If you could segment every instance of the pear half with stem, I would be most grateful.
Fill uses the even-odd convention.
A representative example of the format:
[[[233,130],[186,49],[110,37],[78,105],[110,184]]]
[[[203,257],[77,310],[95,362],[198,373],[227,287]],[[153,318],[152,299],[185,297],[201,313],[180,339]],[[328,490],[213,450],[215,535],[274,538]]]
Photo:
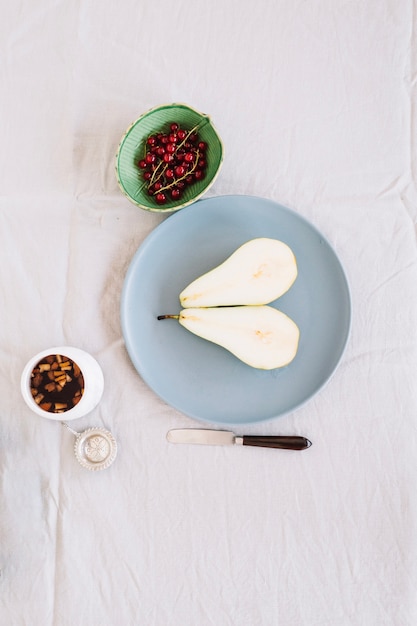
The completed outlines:
[[[240,306],[213,308],[192,308],[183,310],[177,315],[160,315],[157,319],[176,319],[183,327],[198,336],[221,346],[229,351],[246,364],[254,368],[268,370],[283,367],[293,360],[297,352],[300,334],[298,326],[285,314],[270,306]]]
[[[266,238],[256,238],[246,242],[241,246],[221,264],[190,283],[179,295],[182,308],[227,306],[240,305],[259,305],[268,304],[282,295],[291,287],[297,276],[297,265],[295,256],[290,247],[283,242],[276,239]]]

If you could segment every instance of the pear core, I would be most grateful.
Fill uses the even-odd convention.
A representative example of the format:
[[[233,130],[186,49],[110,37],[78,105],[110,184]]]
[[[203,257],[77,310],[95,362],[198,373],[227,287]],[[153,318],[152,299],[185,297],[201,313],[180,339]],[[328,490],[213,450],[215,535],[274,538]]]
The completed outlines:
[[[243,244],[221,264],[190,283],[180,294],[180,304],[184,308],[249,305],[261,305],[268,304],[282,295],[292,286],[298,274],[296,259],[290,247],[283,242],[276,239],[266,238],[255,238]]]

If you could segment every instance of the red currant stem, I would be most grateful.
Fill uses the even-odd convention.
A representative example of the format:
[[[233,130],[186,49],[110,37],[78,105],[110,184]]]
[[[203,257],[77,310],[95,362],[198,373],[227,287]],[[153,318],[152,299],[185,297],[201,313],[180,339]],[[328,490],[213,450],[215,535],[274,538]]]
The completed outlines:
[[[186,136],[183,140],[177,147],[175,153],[176,155],[177,150],[178,150],[186,143],[189,138],[193,133],[198,131],[208,120],[205,120],[205,121],[198,124],[188,132]]]
[[[161,160],[156,167],[152,174],[151,178],[148,183],[148,186],[150,186],[155,182],[164,174],[165,170],[162,171],[159,175],[157,179],[155,181],[155,176],[158,171],[158,170],[163,163],[164,165],[164,161]]]
[[[165,172],[168,167],[169,163],[165,163],[164,161],[160,161],[160,162],[157,167],[154,171],[152,176],[147,186],[151,186],[153,183],[157,182],[164,176]],[[154,177],[159,168],[162,163],[164,166],[163,168],[156,179]]]
[[[198,161],[199,153],[198,149],[197,148],[196,154],[196,158],[194,163],[191,169],[185,173],[182,177],[176,179],[167,185],[163,187],[162,187],[156,192],[154,193],[158,193],[166,190],[174,186],[179,182],[183,180],[189,176],[196,169]]]

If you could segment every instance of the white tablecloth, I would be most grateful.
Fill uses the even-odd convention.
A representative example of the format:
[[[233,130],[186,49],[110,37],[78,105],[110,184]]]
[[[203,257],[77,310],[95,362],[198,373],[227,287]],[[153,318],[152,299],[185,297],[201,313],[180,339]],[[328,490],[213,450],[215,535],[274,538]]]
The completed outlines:
[[[9,626],[413,626],[417,623],[417,413],[416,82],[415,0],[258,0],[171,2],[22,0],[4,5],[1,18],[0,215],[0,349],[1,589],[0,623]],[[352,293],[352,333],[342,362],[328,385],[308,403],[290,415],[247,427],[248,434],[302,434],[312,439],[313,446],[303,453],[234,447],[172,446],[165,439],[168,429],[201,425],[167,405],[141,380],[129,359],[122,336],[119,311],[123,280],[136,249],[164,217],[138,210],[119,192],[114,171],[114,156],[122,133],[141,113],[158,104],[178,101],[210,114],[225,144],[225,165],[207,196],[250,193],[288,206],[312,222],[330,241],[345,267]],[[32,354],[54,345],[74,345],[90,352],[104,369],[105,387],[100,405],[89,415],[71,424],[78,430],[97,425],[111,429],[119,444],[119,456],[108,470],[92,473],[81,467],[73,457],[73,436],[58,423],[37,417],[24,405],[19,388],[21,370]]]

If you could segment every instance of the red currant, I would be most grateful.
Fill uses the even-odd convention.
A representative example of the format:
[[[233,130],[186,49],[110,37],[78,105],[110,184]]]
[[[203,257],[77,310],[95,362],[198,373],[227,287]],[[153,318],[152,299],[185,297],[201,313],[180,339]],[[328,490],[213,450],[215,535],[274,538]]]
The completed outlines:
[[[181,188],[175,187],[171,189],[171,198],[174,200],[176,200],[180,198],[182,194]]]
[[[147,164],[151,164],[155,163],[156,159],[156,158],[155,154],[149,153],[148,153],[145,158],[145,160]]]
[[[171,123],[170,126],[170,130],[173,131],[177,131],[179,127],[180,126],[176,123]]]
[[[177,135],[178,139],[183,140],[187,135],[186,131],[182,129],[180,129],[177,131]]]
[[[167,200],[165,193],[161,192],[160,192],[156,194],[155,198],[156,202],[160,205],[165,204]]]
[[[177,177],[179,177],[183,176],[185,172],[185,168],[181,165],[175,167],[174,172]]]

